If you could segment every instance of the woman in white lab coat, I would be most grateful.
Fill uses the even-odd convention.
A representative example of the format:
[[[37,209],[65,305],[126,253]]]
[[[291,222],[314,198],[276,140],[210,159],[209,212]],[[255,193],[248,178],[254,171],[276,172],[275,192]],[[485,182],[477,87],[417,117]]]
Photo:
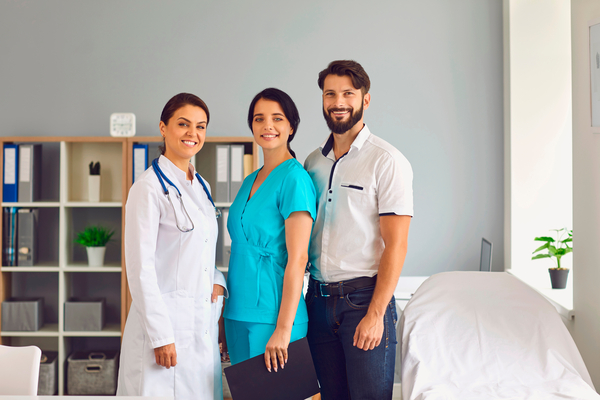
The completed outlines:
[[[173,97],[166,105],[161,116],[160,131],[164,139],[163,153],[154,165],[138,177],[130,190],[126,206],[125,227],[125,254],[128,283],[132,298],[132,305],[127,319],[122,343],[117,395],[158,396],[174,396],[176,400],[193,399],[222,399],[220,354],[218,346],[218,320],[221,314],[225,282],[223,275],[215,267],[215,251],[217,236],[216,209],[212,201],[208,184],[197,174],[189,160],[203,147],[210,112],[204,102],[194,95],[183,93]],[[163,177],[164,189],[158,177],[159,173]],[[165,188],[170,193],[168,198],[164,192]]]

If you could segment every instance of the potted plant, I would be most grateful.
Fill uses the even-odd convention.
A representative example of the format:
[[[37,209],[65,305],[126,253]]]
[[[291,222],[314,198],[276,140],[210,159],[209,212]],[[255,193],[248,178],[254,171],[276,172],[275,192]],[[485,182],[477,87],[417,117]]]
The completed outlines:
[[[112,236],[114,235],[114,231],[101,226],[88,226],[82,231],[78,233],[75,242],[85,247],[87,252],[89,267],[98,266],[102,266],[104,262],[104,256],[107,243],[111,241]]]
[[[532,257],[532,260],[538,259],[556,257],[556,268],[549,268],[549,271],[553,289],[565,289],[569,270],[570,269],[561,267],[561,258],[565,255],[572,252],[574,250],[569,245],[572,241],[572,230],[568,231],[565,227],[561,229],[553,229],[556,233],[556,239],[548,236],[537,237],[533,240],[545,242],[545,244],[536,249],[533,254],[547,250],[547,252],[545,253],[538,254]],[[565,234],[568,236],[565,238]]]

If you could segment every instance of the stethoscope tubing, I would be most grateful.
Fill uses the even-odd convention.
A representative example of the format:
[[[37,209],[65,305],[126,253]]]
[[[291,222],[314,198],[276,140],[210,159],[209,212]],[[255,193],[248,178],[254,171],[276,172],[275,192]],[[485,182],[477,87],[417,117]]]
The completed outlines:
[[[178,229],[183,232],[188,232],[194,229],[194,225],[192,220],[189,216],[181,199],[182,195],[178,188],[164,173],[158,164],[158,158],[155,158],[152,162],[152,166],[155,173],[160,183],[164,193],[167,198],[173,209]],[[174,188],[177,192],[177,197],[180,201],[184,212],[191,223],[192,224],[192,228],[188,230],[185,226],[182,230],[177,220],[177,215],[173,204],[170,198],[170,195],[166,185],[165,186],[165,181],[169,186]],[[206,185],[200,176],[196,171],[195,175],[198,180],[202,186],[204,191],[215,210],[215,215],[217,219],[221,215],[220,210],[218,210]]]

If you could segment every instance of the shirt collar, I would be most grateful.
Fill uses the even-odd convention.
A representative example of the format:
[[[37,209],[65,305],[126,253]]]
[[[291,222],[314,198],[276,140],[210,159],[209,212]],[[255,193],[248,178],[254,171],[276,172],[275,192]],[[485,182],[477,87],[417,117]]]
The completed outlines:
[[[365,123],[363,127],[353,142],[350,148],[354,147],[359,151],[371,133],[366,124]],[[329,137],[320,145],[323,156],[327,157],[333,150],[334,139],[333,138],[334,133],[330,133]]]
[[[187,174],[176,166],[173,162],[163,155],[159,156],[159,166],[168,170],[171,175],[176,177],[176,178],[180,183],[185,184],[187,181]],[[194,167],[192,163],[188,163],[188,167],[191,172],[193,177],[195,177],[195,171]],[[190,182],[193,184],[194,179]]]

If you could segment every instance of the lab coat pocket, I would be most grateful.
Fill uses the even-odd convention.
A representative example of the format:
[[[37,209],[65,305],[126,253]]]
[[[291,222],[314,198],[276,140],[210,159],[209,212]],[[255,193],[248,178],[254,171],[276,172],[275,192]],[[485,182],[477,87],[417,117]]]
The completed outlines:
[[[166,293],[162,296],[168,309],[175,337],[175,343],[176,349],[181,349],[189,347],[193,340],[194,330],[195,302],[193,297],[188,297],[187,292],[182,290]]]

